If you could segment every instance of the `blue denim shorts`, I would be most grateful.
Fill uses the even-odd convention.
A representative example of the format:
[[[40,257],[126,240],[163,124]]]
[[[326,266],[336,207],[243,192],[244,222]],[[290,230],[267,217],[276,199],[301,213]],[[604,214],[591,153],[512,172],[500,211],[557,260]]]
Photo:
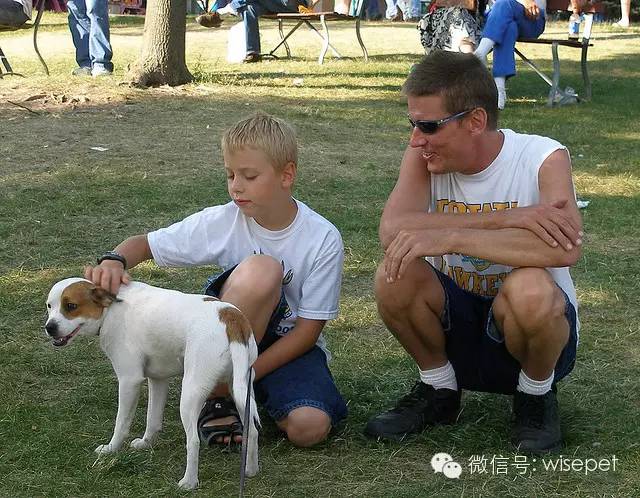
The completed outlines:
[[[441,321],[445,335],[447,356],[455,371],[459,388],[475,391],[511,394],[515,393],[521,368],[520,364],[507,350],[502,332],[498,328],[492,312],[493,298],[478,295],[461,288],[446,274],[434,269],[443,287],[445,295],[445,305]],[[575,364],[577,343],[576,310],[564,292],[565,300],[565,316],[569,324],[570,333],[568,342],[561,353],[555,367],[554,383],[558,381],[570,373]]]
[[[338,425],[347,415],[347,406],[335,383],[328,367],[326,355],[320,347],[314,346],[311,350],[282,366],[255,382],[254,387],[257,401],[266,409],[270,417],[277,421],[284,419],[293,409],[306,406],[321,409],[329,415],[333,426]],[[263,338],[257,346],[260,354],[282,337],[275,332],[288,306],[284,292],[270,319]],[[224,272],[212,275],[207,281],[204,291],[207,295],[218,297],[224,283],[235,267]]]

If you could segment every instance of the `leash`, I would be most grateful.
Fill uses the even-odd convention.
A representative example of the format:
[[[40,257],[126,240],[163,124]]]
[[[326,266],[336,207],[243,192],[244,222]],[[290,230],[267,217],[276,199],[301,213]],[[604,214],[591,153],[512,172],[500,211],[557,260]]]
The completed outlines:
[[[37,36],[45,6],[45,0],[41,0],[38,7],[36,18],[34,22],[33,41],[34,49],[38,57],[40,62],[44,69],[46,75],[49,76],[49,70],[46,63],[41,55],[37,45]]]
[[[246,468],[248,448],[249,418],[250,416],[250,405],[252,385],[252,380],[253,368],[249,366],[248,376],[247,391],[245,407],[243,418],[243,429],[241,449],[241,460],[240,475],[239,494],[239,498],[243,498],[246,476]]]

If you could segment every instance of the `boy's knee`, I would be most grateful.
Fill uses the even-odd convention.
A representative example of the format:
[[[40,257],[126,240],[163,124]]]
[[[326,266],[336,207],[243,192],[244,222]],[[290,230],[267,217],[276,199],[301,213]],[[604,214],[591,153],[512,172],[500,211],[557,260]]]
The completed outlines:
[[[283,274],[283,268],[280,262],[270,256],[264,255],[252,255],[240,263],[234,272],[236,278],[240,278],[245,282],[250,282],[253,290],[258,293],[263,293],[270,294],[275,291],[279,292],[282,284]]]
[[[285,431],[289,440],[293,445],[301,447],[311,447],[325,440],[331,429],[331,420],[328,414],[322,410],[312,407],[300,407],[291,411],[284,421],[279,424]]]

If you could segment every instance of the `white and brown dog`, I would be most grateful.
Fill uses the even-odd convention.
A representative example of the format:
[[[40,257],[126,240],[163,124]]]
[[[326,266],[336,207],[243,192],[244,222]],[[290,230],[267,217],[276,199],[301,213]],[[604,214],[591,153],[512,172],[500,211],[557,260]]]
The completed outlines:
[[[161,428],[169,378],[183,373],[180,413],[186,436],[187,462],[185,474],[178,484],[181,488],[192,489],[198,486],[199,440],[197,426],[199,414],[208,395],[219,382],[228,381],[239,413],[244,415],[250,367],[258,356],[257,347],[248,319],[235,307],[211,297],[163,289],[136,282],[121,287],[117,297],[82,278],[69,278],[56,283],[47,298],[48,317],[45,327],[55,346],[64,346],[80,335],[99,335],[101,347],[111,361],[119,383],[118,408],[114,432],[110,442],[94,449],[99,454],[111,453],[120,449],[128,435],[143,380],[148,379],[148,404],[146,429],[143,436],[132,441],[130,446],[135,449],[149,449]],[[248,452],[246,476],[254,476],[258,471],[257,426],[259,422],[255,401],[251,390],[247,448]]]

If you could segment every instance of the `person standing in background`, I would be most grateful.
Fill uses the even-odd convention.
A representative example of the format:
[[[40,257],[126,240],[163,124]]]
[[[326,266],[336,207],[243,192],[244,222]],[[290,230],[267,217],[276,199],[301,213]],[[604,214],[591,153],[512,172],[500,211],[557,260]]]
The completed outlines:
[[[110,41],[108,6],[107,0],[67,0],[69,26],[76,51],[76,61],[78,65],[71,73],[76,76],[91,76],[96,77],[113,75],[113,65],[111,61],[113,53]]]

